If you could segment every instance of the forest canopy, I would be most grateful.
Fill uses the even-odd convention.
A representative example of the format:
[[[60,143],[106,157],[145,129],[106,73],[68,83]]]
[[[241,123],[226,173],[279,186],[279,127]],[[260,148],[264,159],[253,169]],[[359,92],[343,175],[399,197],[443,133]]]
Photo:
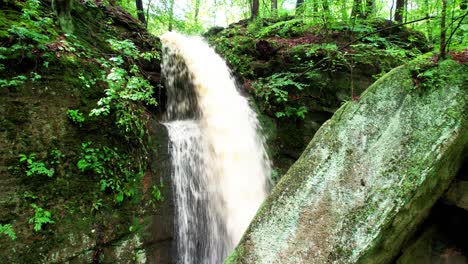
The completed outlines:
[[[232,1],[220,0],[184,0],[180,1],[170,0],[119,0],[117,2],[141,20],[152,33],[159,34],[170,30],[191,34],[197,34],[216,26],[225,26],[243,19],[256,19],[295,16],[299,16],[307,25],[321,25],[325,28],[330,28],[348,25],[358,28],[362,24],[370,20],[385,20],[400,24],[405,24],[414,29],[424,32],[429,42],[437,48],[440,44],[440,38],[446,38],[447,45],[466,47],[468,28],[466,21],[468,1],[464,0],[341,0],[337,1],[323,0],[267,0],[236,0]]]

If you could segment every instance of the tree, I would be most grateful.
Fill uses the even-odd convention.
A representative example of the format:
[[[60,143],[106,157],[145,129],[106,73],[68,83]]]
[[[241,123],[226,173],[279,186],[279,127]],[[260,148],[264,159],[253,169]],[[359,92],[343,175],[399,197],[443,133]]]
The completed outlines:
[[[146,26],[147,25],[144,12],[143,4],[142,0],[136,0],[136,6],[138,19],[142,24]]]
[[[397,23],[402,23],[403,21],[403,14],[405,9],[406,1],[404,0],[396,0],[396,6],[395,10],[394,21],[399,22]]]
[[[169,20],[168,31],[172,31],[173,27],[174,13],[174,0],[170,0],[169,11]]]
[[[364,16],[364,14],[362,10],[362,0],[354,0],[353,3],[353,5],[351,13],[351,19],[358,18],[363,18]]]
[[[297,0],[296,3],[296,12],[298,13],[302,13],[303,9],[302,11],[303,8],[301,8],[302,4],[303,6],[304,0]]]
[[[276,0],[271,0],[271,12],[273,17],[276,17],[278,12],[277,11],[277,7],[278,1]]]
[[[200,7],[200,0],[196,0],[195,3],[195,8],[194,19],[194,23],[195,25],[198,24],[198,19]]]
[[[71,15],[72,6],[73,2],[72,0],[52,0],[52,8],[57,16],[58,18],[59,23],[63,31],[67,33],[73,33],[74,29],[73,21]]]
[[[259,10],[259,0],[252,0],[251,9],[251,18],[254,19],[258,16]]]
[[[432,20],[428,19],[426,21],[426,30],[428,38],[429,43],[433,43],[433,37],[432,32],[431,21]],[[424,0],[424,4],[423,8],[425,11],[425,16],[428,17],[430,16],[429,11],[430,6],[429,4],[429,0]]]
[[[364,13],[364,17],[367,18],[371,18],[375,13],[375,0],[366,0],[365,8]]]
[[[440,43],[440,54],[439,58],[442,59],[444,59],[446,55],[446,16],[447,4],[447,0],[442,0],[442,5],[441,24]]]

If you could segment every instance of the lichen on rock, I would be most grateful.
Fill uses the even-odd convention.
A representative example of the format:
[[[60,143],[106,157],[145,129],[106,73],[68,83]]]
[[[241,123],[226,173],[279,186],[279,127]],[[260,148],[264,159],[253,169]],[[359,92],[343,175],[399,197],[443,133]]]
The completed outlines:
[[[260,209],[236,250],[225,263],[389,263],[398,253],[403,241],[410,236],[428,213],[431,207],[449,185],[463,159],[463,153],[468,142],[467,89],[466,66],[448,59],[431,68],[442,76],[437,85],[422,87],[415,85],[411,72],[413,65],[398,67],[380,79],[367,90],[358,101],[351,101],[343,105],[318,131],[300,158],[283,177]]]

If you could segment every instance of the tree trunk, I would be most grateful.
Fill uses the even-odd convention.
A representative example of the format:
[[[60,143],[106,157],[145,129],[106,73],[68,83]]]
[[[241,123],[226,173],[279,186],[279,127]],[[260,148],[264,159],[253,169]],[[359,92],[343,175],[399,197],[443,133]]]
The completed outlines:
[[[322,0],[322,6],[323,10],[322,15],[322,19],[323,21],[325,26],[326,26],[329,19],[331,17],[330,10],[329,0]]]
[[[151,1],[153,0],[149,0],[147,6],[146,15],[146,19],[147,17],[145,27],[148,28],[148,25],[150,21],[149,10],[150,12]]]
[[[302,6],[304,2],[304,0],[297,0],[296,3],[296,13],[301,13],[303,12],[303,8]]]
[[[277,7],[278,1],[276,0],[271,0],[271,12],[273,17],[276,17],[277,15]]]
[[[67,33],[72,34],[74,30],[73,19],[72,21],[71,13],[73,1],[71,0],[52,0],[52,8],[53,10],[56,14],[58,18],[58,21],[60,25],[62,30]]]
[[[136,0],[136,6],[138,19],[142,24],[146,26],[146,20],[144,12],[143,4],[142,0]]]
[[[172,31],[173,29],[173,21],[174,17],[173,13],[174,9],[174,0],[170,0],[169,13],[169,20],[168,31]]]
[[[342,21],[344,21],[348,20],[347,5],[347,0],[341,0],[341,17]]]
[[[374,16],[375,12],[375,0],[366,0],[365,10],[364,13],[364,17],[366,18],[370,18]]]
[[[351,13],[351,19],[358,18],[363,18],[364,16],[362,10],[362,0],[354,0],[353,3],[353,5]]]
[[[195,5],[194,21],[194,24],[198,24],[198,20],[200,5],[200,0],[196,0]]]
[[[258,16],[259,10],[259,0],[252,0],[251,11],[251,18],[254,19]]]
[[[446,14],[447,4],[447,0],[442,0],[442,5],[441,24],[440,44],[440,54],[439,58],[443,60],[446,56]]]
[[[392,21],[393,15],[394,1],[395,0],[392,0],[391,7],[390,6],[389,20]]]
[[[397,23],[402,23],[403,21],[403,15],[405,7],[405,0],[396,0],[396,6],[395,10],[394,21],[399,22]]]
[[[428,19],[426,21],[426,27],[428,38],[429,43],[433,44],[433,37],[432,32],[431,21],[432,20]],[[430,8],[429,4],[429,0],[424,0],[424,8],[426,11],[425,15],[427,17],[431,16],[429,14],[429,8]]]

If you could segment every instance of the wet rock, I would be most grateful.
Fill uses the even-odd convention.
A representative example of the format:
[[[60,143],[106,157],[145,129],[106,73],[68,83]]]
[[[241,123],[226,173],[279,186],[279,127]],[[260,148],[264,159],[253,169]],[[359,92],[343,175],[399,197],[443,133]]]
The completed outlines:
[[[388,263],[396,257],[404,242],[415,232],[434,204],[448,187],[461,164],[468,139],[468,126],[467,105],[468,97],[466,67],[453,61],[441,62],[433,71],[444,77],[422,90],[412,83],[410,69],[420,62],[416,61],[407,66],[396,68],[373,84],[358,100],[344,104],[317,132],[299,159],[282,178],[262,206],[233,254],[227,259],[225,263]]]
[[[456,180],[451,185],[449,189],[445,195],[444,198],[445,201],[458,207],[468,210],[468,181]]]

